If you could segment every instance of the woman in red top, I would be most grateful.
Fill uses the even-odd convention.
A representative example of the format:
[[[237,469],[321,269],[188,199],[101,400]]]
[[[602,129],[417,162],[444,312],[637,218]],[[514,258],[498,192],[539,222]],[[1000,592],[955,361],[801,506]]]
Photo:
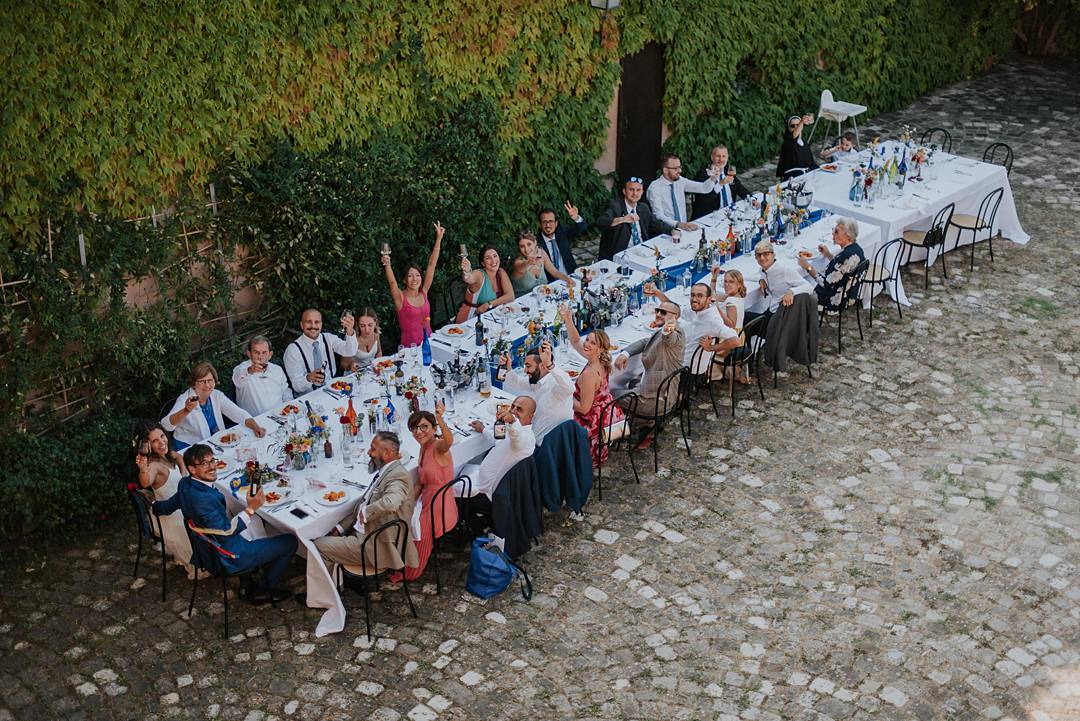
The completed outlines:
[[[604,330],[594,330],[582,340],[575,326],[568,307],[564,303],[559,309],[567,329],[570,344],[588,362],[577,377],[573,403],[574,420],[587,429],[594,466],[606,462],[608,451],[607,445],[603,443],[603,427],[621,426],[624,416],[623,410],[616,405],[605,411],[613,399],[608,381],[612,365],[610,353],[610,339]]]
[[[432,552],[434,540],[456,526],[458,519],[458,511],[453,491],[448,491],[440,496],[438,507],[433,508],[435,493],[454,478],[454,463],[450,449],[453,443],[452,431],[444,419],[445,405],[440,401],[436,406],[435,415],[427,411],[418,411],[409,416],[408,427],[421,447],[416,494],[421,505],[420,522],[421,540],[414,540],[419,561],[417,567],[406,567],[404,576],[409,581],[420,577]],[[391,576],[391,580],[400,580],[400,571]],[[434,535],[432,535],[432,514],[434,514]],[[442,432],[436,436],[436,429]]]
[[[422,276],[418,267],[410,264],[407,269],[404,290],[399,289],[391,264],[389,255],[382,255],[382,262],[396,311],[401,333],[401,345],[406,347],[422,344],[424,331],[430,336],[432,332],[430,322],[431,308],[428,296],[434,277],[445,229],[436,221],[434,246],[429,257],[426,271]]]

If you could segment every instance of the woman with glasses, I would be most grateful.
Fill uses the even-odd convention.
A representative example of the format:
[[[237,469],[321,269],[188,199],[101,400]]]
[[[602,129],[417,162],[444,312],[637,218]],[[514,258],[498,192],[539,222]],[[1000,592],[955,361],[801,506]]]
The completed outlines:
[[[217,389],[218,375],[213,365],[205,361],[196,364],[189,375],[190,387],[179,395],[170,411],[160,422],[165,430],[173,432],[175,450],[182,450],[193,444],[208,438],[224,429],[223,415],[236,423],[242,423],[253,431],[257,437],[265,436],[265,431],[250,415]]]
[[[807,114],[800,117],[795,115],[788,118],[787,124],[780,152],[776,175],[783,180],[814,170],[818,167],[808,143],[803,140],[801,136],[805,126],[814,123],[813,114]]]
[[[421,531],[419,540],[414,539],[418,560],[416,567],[408,566],[404,567],[404,579],[413,580],[421,576],[432,551],[435,539],[457,526],[458,511],[453,491],[448,491],[440,496],[438,507],[433,507],[435,493],[454,478],[454,462],[451,452],[454,436],[444,418],[445,406],[440,400],[436,405],[434,414],[427,411],[416,411],[408,418],[408,427],[421,448],[415,496],[419,498],[420,511],[419,522]],[[391,575],[391,581],[398,582],[401,578],[401,571]],[[432,533],[434,519],[434,537]]]

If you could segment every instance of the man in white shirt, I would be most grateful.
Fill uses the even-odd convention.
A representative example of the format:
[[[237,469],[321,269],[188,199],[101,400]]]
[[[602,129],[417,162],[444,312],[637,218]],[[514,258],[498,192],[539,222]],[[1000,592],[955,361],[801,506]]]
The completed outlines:
[[[763,298],[764,311],[756,313],[747,313],[746,322],[759,315],[772,315],[781,304],[786,307],[791,305],[796,294],[814,294],[814,284],[807,279],[796,265],[785,262],[777,262],[773,245],[769,240],[762,240],[755,247],[755,258],[763,273],[759,283]],[[753,310],[762,311],[762,305],[760,304]]]
[[[517,396],[508,410],[497,416],[497,420],[505,423],[507,433],[505,439],[495,440],[492,428],[485,431],[484,424],[479,421],[474,421],[470,424],[475,431],[484,433],[487,440],[494,445],[479,465],[472,487],[472,495],[486,495],[490,500],[502,478],[516,464],[534,453],[536,441],[532,426],[533,417],[537,406],[535,401],[527,396]]]
[[[232,378],[236,393],[238,405],[253,416],[280,408],[291,400],[292,396],[284,370],[278,365],[269,362],[273,354],[269,339],[262,335],[256,335],[249,340],[247,348],[248,361],[239,363],[233,370]]]
[[[666,155],[662,161],[662,175],[650,184],[647,191],[647,199],[656,217],[663,222],[683,230],[697,230],[699,226],[688,221],[685,196],[687,192],[703,194],[711,192],[715,187],[716,177],[711,176],[705,181],[700,182],[681,177],[682,168],[680,159],[673,155]]]
[[[555,367],[550,344],[544,341],[538,352],[527,355],[524,361],[525,372],[512,371],[510,354],[504,354],[503,362],[508,371],[504,386],[506,390],[533,398],[536,404],[536,411],[531,424],[537,446],[541,445],[547,434],[561,423],[573,419],[573,404],[574,384],[564,370]]]
[[[356,354],[358,347],[354,329],[354,317],[348,312],[340,319],[346,335],[344,339],[330,333],[322,332],[323,322],[321,314],[317,309],[307,309],[301,316],[301,336],[288,345],[283,357],[284,369],[294,396],[299,397],[323,385],[328,377],[335,377],[337,370],[335,354],[350,357]]]
[[[712,351],[728,350],[738,346],[738,336],[734,329],[727,325],[718,311],[711,305],[711,289],[706,283],[696,283],[691,289],[689,306],[680,304],[679,324],[685,336],[685,346],[683,356],[683,364],[690,369],[694,355],[703,339],[719,338],[720,342],[717,348],[710,342],[708,347]],[[695,376],[706,372],[712,360],[712,352],[706,353],[702,352],[691,371]],[[665,293],[654,287],[650,293],[664,302],[672,302]]]

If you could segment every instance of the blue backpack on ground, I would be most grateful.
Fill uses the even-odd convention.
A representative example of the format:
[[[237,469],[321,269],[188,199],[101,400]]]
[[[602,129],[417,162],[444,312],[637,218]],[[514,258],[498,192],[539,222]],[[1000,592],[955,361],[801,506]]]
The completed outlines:
[[[487,537],[480,537],[472,541],[470,564],[465,588],[468,592],[482,599],[488,599],[504,591],[520,573],[521,592],[524,600],[530,600],[533,594],[531,582],[526,571],[512,562],[510,558]]]

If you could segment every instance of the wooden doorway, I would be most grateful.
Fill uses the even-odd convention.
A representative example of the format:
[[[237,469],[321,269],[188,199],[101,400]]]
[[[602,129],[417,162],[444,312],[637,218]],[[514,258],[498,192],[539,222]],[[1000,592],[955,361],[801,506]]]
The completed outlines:
[[[622,76],[619,95],[618,112],[618,128],[616,144],[616,172],[620,181],[632,176],[642,177],[646,182],[654,178],[659,165],[663,120],[662,105],[665,88],[664,57],[663,46],[655,42],[647,44],[640,52],[622,59]]]

